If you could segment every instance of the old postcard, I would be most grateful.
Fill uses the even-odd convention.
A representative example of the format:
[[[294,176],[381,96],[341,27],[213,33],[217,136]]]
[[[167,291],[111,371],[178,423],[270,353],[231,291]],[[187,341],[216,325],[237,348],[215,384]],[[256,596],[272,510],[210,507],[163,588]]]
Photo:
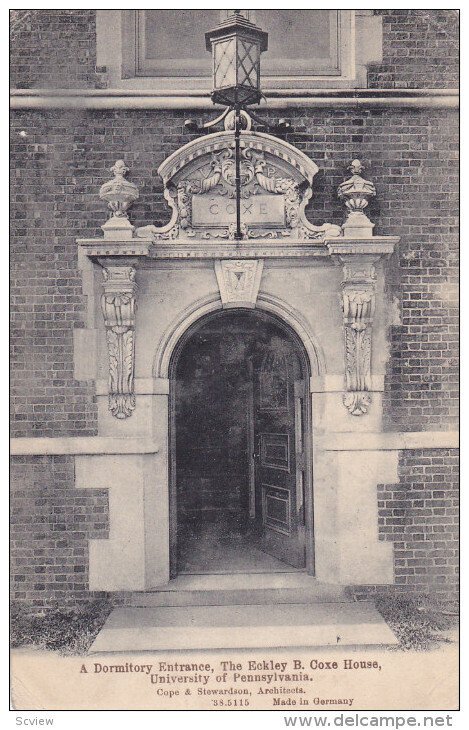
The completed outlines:
[[[458,709],[458,92],[459,48],[458,11],[450,9],[102,10],[79,9],[11,10],[11,280],[12,350],[11,369],[12,707],[16,710],[206,710],[334,713],[339,718],[367,710],[452,711]]]

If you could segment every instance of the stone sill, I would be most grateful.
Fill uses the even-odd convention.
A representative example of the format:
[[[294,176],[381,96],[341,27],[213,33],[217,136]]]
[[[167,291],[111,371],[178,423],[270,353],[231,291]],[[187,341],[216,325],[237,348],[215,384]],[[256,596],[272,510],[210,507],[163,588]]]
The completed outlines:
[[[318,438],[316,442],[316,448],[328,451],[394,451],[428,449],[459,449],[459,435],[457,431],[429,431],[427,432],[381,432],[377,433],[369,432],[340,432],[330,433]]]
[[[90,437],[66,437],[50,438],[35,437],[31,438],[10,438],[10,456],[35,455],[41,456],[56,455],[118,455],[153,454],[158,453],[159,449],[152,441],[136,438]]]
[[[459,449],[459,435],[457,431],[429,431],[427,432],[335,432],[318,436],[314,442],[315,448],[327,451],[395,451],[419,449]],[[10,456],[83,455],[122,455],[155,454],[160,450],[152,441],[134,438],[88,437],[36,438],[10,438]]]
[[[210,92],[203,90],[164,90],[86,89],[12,89],[10,95],[11,109],[44,109],[51,108],[74,109],[140,109],[155,110],[184,109],[213,110],[214,106],[210,98]],[[272,109],[333,107],[335,108],[348,107],[459,108],[459,89],[318,89],[314,90],[294,89],[282,89],[265,91],[267,105],[261,105],[263,110]]]

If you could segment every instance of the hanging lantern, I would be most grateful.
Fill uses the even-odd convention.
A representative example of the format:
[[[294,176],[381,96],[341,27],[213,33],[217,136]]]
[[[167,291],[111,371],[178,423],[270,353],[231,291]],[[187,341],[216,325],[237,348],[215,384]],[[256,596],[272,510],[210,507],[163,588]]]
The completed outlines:
[[[231,106],[237,106],[258,103],[262,95],[260,88],[260,54],[268,49],[268,34],[240,14],[240,11],[233,11],[232,15],[212,30],[205,33],[207,50],[212,51],[213,69],[213,85],[212,98],[213,102]]]

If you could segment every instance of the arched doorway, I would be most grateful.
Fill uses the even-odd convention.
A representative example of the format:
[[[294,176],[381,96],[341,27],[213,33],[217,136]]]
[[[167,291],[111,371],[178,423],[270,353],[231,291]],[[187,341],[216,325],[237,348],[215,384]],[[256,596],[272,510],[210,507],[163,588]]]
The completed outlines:
[[[310,374],[308,358],[303,345],[290,327],[273,315],[258,310],[233,309],[207,314],[186,331],[174,351],[170,367],[170,508],[171,576],[183,573],[275,573],[298,571],[314,572],[310,410],[307,386]]]

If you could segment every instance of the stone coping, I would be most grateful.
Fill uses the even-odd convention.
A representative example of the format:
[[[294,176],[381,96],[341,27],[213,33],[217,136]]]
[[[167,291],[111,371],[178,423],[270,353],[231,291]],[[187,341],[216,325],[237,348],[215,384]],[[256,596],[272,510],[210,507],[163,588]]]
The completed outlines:
[[[129,240],[123,241],[99,238],[87,239],[77,239],[78,246],[85,254],[91,257],[120,256],[140,256],[148,260],[175,259],[189,260],[194,259],[207,259],[211,260],[237,258],[270,258],[274,259],[287,258],[329,259],[335,255],[365,255],[386,256],[391,254],[400,241],[400,236],[373,236],[369,238],[353,238],[342,236],[320,240],[280,238],[276,239],[258,239],[254,238],[237,242],[228,240],[222,242],[196,238],[189,240],[176,239],[171,241],[159,240],[152,246],[152,240],[135,237]]]
[[[148,90],[108,89],[12,89],[10,93],[11,109],[57,108],[68,109],[172,109],[213,110],[214,106],[210,97],[210,91],[197,89],[189,90],[170,90],[162,89]],[[266,90],[265,95],[270,109],[334,107],[372,107],[459,108],[459,89],[435,89],[296,89]]]

